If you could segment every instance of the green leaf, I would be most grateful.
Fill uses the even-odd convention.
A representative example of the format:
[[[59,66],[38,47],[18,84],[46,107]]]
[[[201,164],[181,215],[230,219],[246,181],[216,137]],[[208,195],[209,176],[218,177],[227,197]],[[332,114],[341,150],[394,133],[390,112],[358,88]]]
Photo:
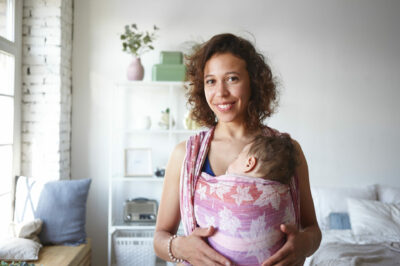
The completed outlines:
[[[147,51],[154,50],[154,48],[151,44],[156,38],[155,30],[156,31],[160,29],[155,25],[153,25],[153,32],[145,31],[139,31],[136,24],[125,25],[125,33],[120,35],[120,38],[123,42],[123,51],[136,55],[142,54]]]

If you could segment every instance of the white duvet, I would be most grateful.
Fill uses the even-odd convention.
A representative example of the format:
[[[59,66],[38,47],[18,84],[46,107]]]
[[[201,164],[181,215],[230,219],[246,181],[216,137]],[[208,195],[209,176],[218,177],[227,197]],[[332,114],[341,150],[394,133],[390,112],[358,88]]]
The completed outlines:
[[[311,257],[307,258],[305,265],[314,266],[319,265],[350,266],[365,266],[380,265],[385,266],[400,265],[400,242],[394,242],[389,240],[385,237],[378,235],[354,235],[351,230],[324,230],[320,248]]]

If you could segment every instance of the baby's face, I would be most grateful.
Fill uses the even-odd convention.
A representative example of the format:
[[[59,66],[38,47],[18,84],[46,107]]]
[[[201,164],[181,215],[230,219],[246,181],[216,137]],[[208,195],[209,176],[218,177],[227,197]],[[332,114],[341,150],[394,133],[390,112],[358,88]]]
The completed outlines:
[[[235,160],[230,163],[226,172],[228,174],[248,175],[249,175],[249,172],[246,172],[246,165],[248,161],[249,155],[248,157],[248,153],[250,146],[250,144],[247,144],[238,155],[235,159]]]

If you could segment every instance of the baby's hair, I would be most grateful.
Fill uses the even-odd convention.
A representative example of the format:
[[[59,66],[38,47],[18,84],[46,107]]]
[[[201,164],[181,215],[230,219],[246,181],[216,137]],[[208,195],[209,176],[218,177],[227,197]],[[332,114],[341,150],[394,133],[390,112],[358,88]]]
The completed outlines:
[[[294,145],[290,136],[286,134],[284,134],[277,136],[266,136],[260,135],[256,136],[252,142],[247,155],[252,155],[256,157],[260,165],[260,171],[267,179],[277,181],[288,185],[295,172],[295,169],[297,165],[297,154]]]

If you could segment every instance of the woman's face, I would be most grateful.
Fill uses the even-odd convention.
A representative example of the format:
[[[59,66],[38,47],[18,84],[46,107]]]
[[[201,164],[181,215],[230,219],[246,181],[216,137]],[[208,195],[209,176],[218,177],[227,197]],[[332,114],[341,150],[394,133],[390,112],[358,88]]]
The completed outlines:
[[[245,61],[229,53],[224,53],[222,54],[215,54],[206,62],[204,70],[204,87],[206,99],[209,106],[217,117],[219,122],[244,122],[245,114],[251,93],[250,88],[249,75],[247,70]]]

